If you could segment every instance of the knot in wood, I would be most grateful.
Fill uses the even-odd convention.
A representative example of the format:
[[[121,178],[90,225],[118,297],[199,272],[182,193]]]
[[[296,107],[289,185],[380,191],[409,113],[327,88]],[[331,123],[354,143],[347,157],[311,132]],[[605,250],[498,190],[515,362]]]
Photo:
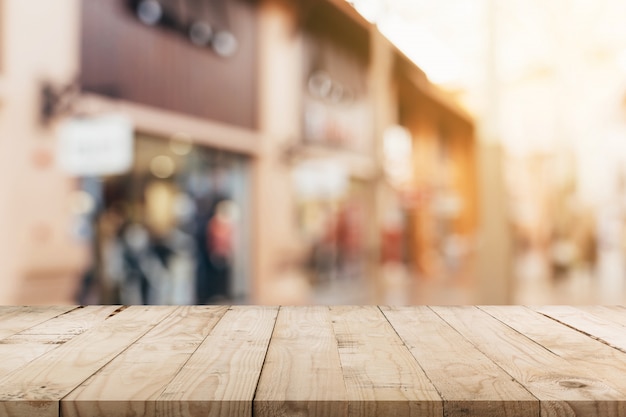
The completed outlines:
[[[559,381],[559,385],[566,388],[583,388],[587,386],[587,384],[577,381],[569,380]]]

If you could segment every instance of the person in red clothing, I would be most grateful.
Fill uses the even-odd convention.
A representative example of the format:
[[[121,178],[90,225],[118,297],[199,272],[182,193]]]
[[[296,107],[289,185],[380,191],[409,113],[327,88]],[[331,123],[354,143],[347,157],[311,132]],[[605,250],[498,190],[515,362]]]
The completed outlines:
[[[207,225],[207,239],[210,258],[215,262],[229,262],[232,254],[233,246],[233,209],[231,201],[227,200],[218,203],[215,214],[209,221]]]
[[[207,221],[206,230],[207,254],[210,262],[209,275],[207,278],[211,281],[211,287],[214,288],[214,296],[220,298],[229,298],[229,284],[234,243],[235,224],[237,216],[237,208],[234,202],[230,200],[222,200],[216,206],[214,215]]]

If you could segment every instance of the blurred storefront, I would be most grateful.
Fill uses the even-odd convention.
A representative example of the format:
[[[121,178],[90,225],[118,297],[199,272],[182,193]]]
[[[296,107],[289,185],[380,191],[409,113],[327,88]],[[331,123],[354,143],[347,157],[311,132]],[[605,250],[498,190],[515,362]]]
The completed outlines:
[[[427,81],[427,77],[344,0],[132,1],[71,0],[43,6],[35,20],[28,17],[28,7],[16,0],[5,0],[2,19],[28,24],[6,23],[0,55],[0,139],[3,189],[0,222],[8,232],[1,238],[3,286],[0,303],[60,302],[181,304],[226,302],[288,304],[326,300],[315,296],[325,288],[337,292],[337,302],[376,302],[399,278],[408,303],[410,286],[421,280],[471,280],[476,211],[473,121]],[[409,145],[390,152],[385,136],[393,128],[402,128]],[[87,125],[85,139],[73,142],[67,126]],[[37,41],[55,32],[55,43],[42,54]],[[126,119],[127,133],[114,133],[110,119]],[[73,151],[84,164],[66,163]],[[16,42],[22,35],[33,42]]]
[[[93,228],[90,239],[94,243],[95,257],[92,268],[86,272],[79,299],[82,303],[163,304],[201,304],[229,299],[244,300],[248,299],[247,261],[250,257],[250,248],[246,245],[250,240],[248,223],[250,202],[248,163],[246,158],[227,152],[194,145],[184,139],[176,138],[169,141],[151,137],[139,136],[135,138],[136,157],[130,173],[115,176],[84,178],[82,182],[84,191],[96,203],[86,219]]]
[[[406,61],[397,64],[400,117],[400,121],[414,139],[412,188],[409,195],[409,223],[411,260],[420,275],[427,279],[438,279],[462,281],[470,279],[473,273],[472,254],[474,250],[477,227],[475,147],[473,125],[470,117],[459,109],[450,110],[430,97],[420,94],[417,86],[408,73]]]

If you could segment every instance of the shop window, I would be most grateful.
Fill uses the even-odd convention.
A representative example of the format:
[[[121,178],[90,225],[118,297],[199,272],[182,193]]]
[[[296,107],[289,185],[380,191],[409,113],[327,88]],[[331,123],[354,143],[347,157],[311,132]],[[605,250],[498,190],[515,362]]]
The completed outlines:
[[[80,302],[107,304],[192,304],[245,302],[249,293],[249,250],[250,242],[248,161],[242,156],[186,142],[138,135],[135,142],[135,158],[132,170],[122,175],[84,179],[84,189],[95,195],[99,207],[93,222],[94,265],[86,272]]]
[[[333,160],[302,161],[294,170],[295,198],[299,233],[310,245],[305,261],[311,281],[316,284],[328,283],[337,279],[360,279],[369,274],[367,259],[371,237],[368,233],[368,220],[373,218],[373,196],[371,184],[350,178],[344,167]]]

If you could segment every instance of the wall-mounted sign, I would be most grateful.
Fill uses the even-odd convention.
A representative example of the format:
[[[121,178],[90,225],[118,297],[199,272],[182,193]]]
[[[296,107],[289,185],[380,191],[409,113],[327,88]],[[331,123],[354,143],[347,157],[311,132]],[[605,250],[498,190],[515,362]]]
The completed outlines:
[[[133,161],[133,126],[129,119],[120,115],[109,115],[97,117],[70,119],[59,128],[59,138],[57,154],[57,160],[60,167],[70,175],[83,176],[96,176],[120,174],[129,170]]]
[[[330,159],[315,159],[304,161],[294,168],[293,175],[293,182],[297,197],[303,200],[327,199],[330,200],[339,198],[348,191],[349,181],[349,176],[345,167],[341,162]]]

